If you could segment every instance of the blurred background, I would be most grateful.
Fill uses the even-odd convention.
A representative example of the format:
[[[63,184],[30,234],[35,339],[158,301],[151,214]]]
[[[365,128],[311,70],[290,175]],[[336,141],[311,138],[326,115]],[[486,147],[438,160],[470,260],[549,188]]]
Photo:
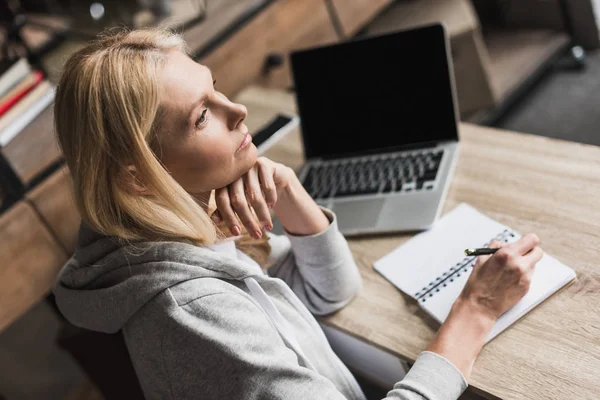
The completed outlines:
[[[440,21],[446,24],[450,37],[461,119],[469,122],[600,146],[600,113],[595,109],[600,102],[600,0],[184,0],[111,0],[101,1],[69,0],[0,0],[0,212],[4,212],[26,197],[34,203],[44,196],[44,190],[62,192],[56,174],[64,165],[53,138],[52,117],[52,91],[67,57],[104,29],[166,26],[182,33],[196,59],[211,68],[222,92],[233,97],[251,84],[288,91],[294,90],[287,57],[292,50],[389,32]],[[1,271],[7,260],[0,259],[0,306],[0,390],[0,399],[101,399],[107,396],[92,377],[94,359],[85,359],[76,344],[77,331],[67,329],[53,308],[47,285],[35,293],[28,291],[20,304],[14,297],[13,279],[26,285],[34,279],[20,268]],[[53,199],[47,207],[52,216],[63,229],[57,236],[63,253],[72,254],[75,218],[53,211]],[[24,222],[0,215],[0,237],[5,239],[19,233]],[[18,101],[9,96],[18,84],[37,96]],[[9,255],[29,251],[25,244]]]

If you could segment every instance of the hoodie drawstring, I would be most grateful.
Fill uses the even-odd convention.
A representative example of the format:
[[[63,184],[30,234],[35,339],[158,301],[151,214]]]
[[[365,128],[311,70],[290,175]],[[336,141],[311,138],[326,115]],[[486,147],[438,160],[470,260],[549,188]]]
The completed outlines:
[[[310,361],[304,354],[288,322],[283,317],[272,301],[253,277],[244,278],[244,281],[253,297],[263,309],[271,322],[282,338],[296,353],[298,355],[303,358],[307,368],[317,372],[315,368]]]

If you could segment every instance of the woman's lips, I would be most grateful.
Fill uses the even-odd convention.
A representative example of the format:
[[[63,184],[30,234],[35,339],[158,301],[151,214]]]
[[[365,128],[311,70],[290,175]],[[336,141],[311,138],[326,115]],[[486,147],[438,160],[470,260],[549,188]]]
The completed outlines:
[[[248,133],[247,132],[244,136],[240,145],[236,151],[236,153],[247,147],[250,142],[251,144],[252,139],[251,135]]]

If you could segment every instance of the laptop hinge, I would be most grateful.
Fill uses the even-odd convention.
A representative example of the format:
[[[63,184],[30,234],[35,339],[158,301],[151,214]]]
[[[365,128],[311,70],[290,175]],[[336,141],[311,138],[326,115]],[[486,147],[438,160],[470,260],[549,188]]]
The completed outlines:
[[[375,149],[364,151],[352,153],[342,153],[333,155],[316,157],[307,158],[307,162],[317,160],[327,160],[343,158],[349,158],[373,155],[374,154],[380,154],[393,153],[417,149],[433,149],[444,142],[431,142],[429,143],[421,143],[406,145],[391,147],[383,149]]]

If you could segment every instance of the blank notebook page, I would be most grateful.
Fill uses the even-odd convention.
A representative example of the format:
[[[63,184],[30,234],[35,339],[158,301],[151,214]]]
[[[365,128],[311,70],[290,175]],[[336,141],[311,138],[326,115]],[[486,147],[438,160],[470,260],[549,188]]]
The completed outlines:
[[[374,263],[374,268],[393,284],[405,293],[418,301],[421,307],[440,323],[445,320],[455,300],[460,294],[472,270],[476,257],[465,257],[464,252],[465,248],[487,247],[492,240],[512,242],[521,237],[518,233],[479,212],[464,202],[440,219],[430,230],[417,235],[406,243]],[[546,254],[537,265],[528,294],[515,306],[500,317],[493,328],[488,338],[490,340],[534,307],[570,281],[575,278],[575,271]]]

